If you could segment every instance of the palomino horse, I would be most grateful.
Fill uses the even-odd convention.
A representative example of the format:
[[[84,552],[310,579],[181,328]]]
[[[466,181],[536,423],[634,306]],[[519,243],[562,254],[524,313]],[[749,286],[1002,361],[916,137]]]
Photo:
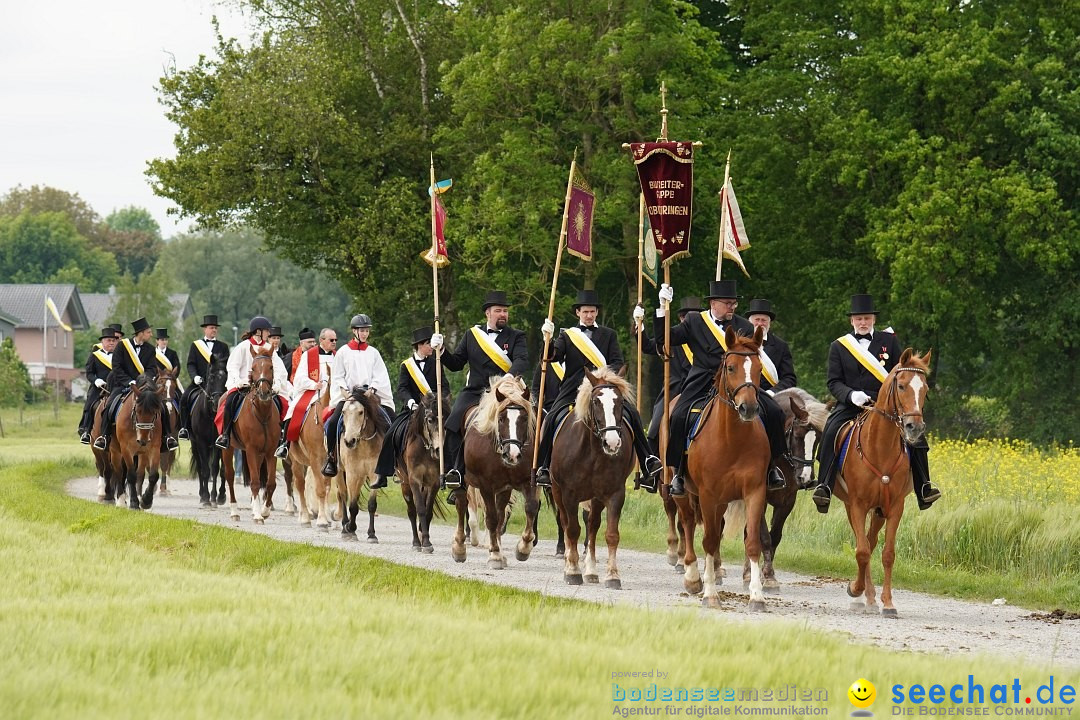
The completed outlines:
[[[194,397],[190,413],[190,441],[191,445],[190,472],[193,477],[198,476],[200,506],[210,508],[225,504],[226,483],[221,471],[222,452],[214,443],[218,433],[214,420],[216,408],[225,391],[227,375],[225,358],[212,355],[207,376]]]
[[[118,503],[124,492],[121,488],[123,483],[128,498],[129,508],[134,510],[151,508],[159,475],[160,449],[161,444],[163,400],[157,390],[154,378],[145,374],[140,375],[128,396],[124,398],[118,409],[115,427],[115,436],[109,448],[113,482],[113,491]],[[144,492],[143,487],[144,480],[148,481]]]
[[[390,421],[380,404],[376,390],[367,386],[355,386],[351,391],[343,407],[341,415],[343,426],[338,443],[339,473],[336,486],[338,501],[338,511],[342,524],[342,539],[356,540],[357,519],[364,482],[372,478],[384,438],[389,428]],[[379,543],[374,528],[374,520],[377,509],[377,492],[372,492],[368,498],[367,507],[369,516],[368,543]]]
[[[159,371],[157,375],[157,389],[162,398],[170,417],[170,423],[171,435],[175,441],[180,425],[179,410],[180,393],[177,379],[179,372],[179,366],[170,371]],[[176,451],[164,451],[160,452],[160,478],[158,494],[164,496],[169,494],[167,483],[167,476],[172,470],[176,457]]]
[[[331,522],[327,499],[332,479],[322,475],[321,470],[326,460],[326,449],[321,419],[325,410],[329,405],[329,382],[318,395],[313,396],[303,416],[298,439],[291,444],[286,467],[291,468],[291,477],[299,496],[299,523],[306,527],[311,527],[312,513],[308,503],[307,485],[310,481],[315,491],[316,505],[316,530],[328,532]]]
[[[719,551],[723,527],[723,517],[728,504],[739,499],[745,502],[747,522],[744,546],[751,565],[750,610],[764,610],[761,573],[761,541],[759,533],[766,499],[766,478],[771,452],[763,424],[758,417],[758,386],[761,368],[758,352],[762,339],[762,330],[758,327],[753,338],[740,337],[730,325],[724,337],[728,348],[714,381],[717,394],[702,411],[699,433],[688,451],[686,483],[688,495],[677,499],[686,539],[684,586],[690,593],[703,592],[702,604],[707,607],[720,607],[716,587],[721,563]],[[695,516],[691,503],[692,497],[697,499],[704,528],[702,546],[705,553],[704,577],[699,576],[694,546]]]
[[[250,376],[251,388],[241,402],[230,439],[230,449],[236,447],[242,451],[251,494],[252,521],[262,525],[273,509],[271,502],[276,485],[276,458],[274,454],[280,439],[280,413],[273,389],[273,375],[272,348],[268,345],[249,347],[253,357]],[[235,474],[232,451],[224,451],[223,457],[230,498],[230,516],[239,520],[234,488]],[[260,488],[265,486],[265,496],[260,499]]]
[[[835,496],[846,504],[848,518],[856,539],[857,578],[848,585],[848,594],[854,598],[865,592],[865,611],[875,610],[875,591],[868,562],[878,541],[881,528],[885,526],[885,540],[881,556],[884,573],[881,595],[883,616],[897,617],[891,591],[896,533],[904,511],[905,498],[914,489],[906,446],[920,441],[925,433],[924,412],[928,386],[927,381],[931,352],[919,357],[908,347],[885,380],[874,404],[855,420],[845,457],[838,466]],[[846,433],[842,430],[837,437],[838,447]],[[874,510],[868,531],[866,517]]]
[[[439,454],[443,436],[439,426],[437,394],[428,392],[413,411],[406,427],[403,453],[397,458],[396,469],[401,481],[401,490],[406,503],[413,536],[412,546],[415,550],[430,553],[435,551],[430,539],[430,525],[433,514],[445,518],[444,508],[438,496],[439,484]],[[450,406],[449,395],[444,393],[443,403],[446,408]]]
[[[485,521],[489,536],[489,569],[503,569],[507,566],[500,547],[500,530],[512,491],[516,489],[525,497],[525,528],[516,549],[517,560],[522,561],[529,559],[535,540],[535,526],[539,505],[536,486],[531,482],[530,463],[524,459],[531,456],[531,445],[535,423],[535,413],[528,397],[528,390],[519,378],[502,376],[491,379],[489,389],[483,395],[478,405],[467,414],[464,447],[467,485],[479,489],[485,505]],[[455,496],[459,523],[450,548],[455,561],[464,562],[466,558],[464,526],[467,518],[467,492],[457,492]]]
[[[558,431],[553,444],[551,470],[553,496],[566,537],[564,580],[570,585],[580,585],[583,581],[578,546],[581,529],[576,515],[581,502],[589,502],[584,580],[593,583],[599,582],[596,557],[596,538],[603,510],[607,511],[606,540],[608,551],[605,587],[613,589],[622,589],[616,558],[619,540],[619,521],[625,498],[626,480],[636,460],[629,428],[623,420],[623,403],[634,403],[632,388],[623,377],[606,368],[599,368],[595,374],[587,370],[577,394],[573,413]]]

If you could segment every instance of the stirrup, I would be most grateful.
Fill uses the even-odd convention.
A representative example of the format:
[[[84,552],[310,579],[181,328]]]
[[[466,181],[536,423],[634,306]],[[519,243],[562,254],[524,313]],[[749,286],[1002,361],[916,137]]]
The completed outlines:
[[[669,493],[671,497],[681,497],[686,495],[683,478],[681,473],[677,473],[672,478],[669,489]]]
[[[178,432],[177,439],[190,440],[189,432],[187,428],[181,428]]]
[[[444,488],[446,489],[455,490],[462,486],[462,477],[460,471],[456,468],[452,468],[446,472],[442,479]]]
[[[107,448],[107,440],[104,435],[100,435],[93,443],[93,448],[98,450],[103,451]]]
[[[337,461],[332,455],[328,455],[326,462],[321,470],[322,474],[327,477],[333,477],[338,474]]]
[[[813,493],[812,498],[819,512],[824,513],[828,512],[832,494],[831,489],[827,483],[822,482]]]
[[[540,487],[551,488],[551,476],[548,468],[542,466],[537,468],[535,475],[535,482],[536,486]]]
[[[645,462],[644,475],[649,479],[653,481],[653,487],[652,492],[655,492],[656,485],[655,480],[657,476],[661,471],[663,467],[662,461],[656,455],[650,455],[646,457]],[[641,483],[643,486],[648,487],[645,483]]]
[[[375,482],[369,485],[369,489],[373,490],[378,489],[386,488],[388,485],[386,477],[382,475],[376,475]]]
[[[644,489],[648,492],[654,494],[658,492],[659,488],[659,483],[658,479],[655,475],[639,474],[637,479],[637,483],[639,487]]]
[[[928,481],[922,487],[923,493],[920,497],[919,493],[916,495],[919,509],[924,510],[928,508],[942,496],[941,492]]]
[[[274,453],[274,457],[281,459],[286,459],[289,454],[288,443],[286,442],[279,445],[276,449]]]
[[[90,433],[88,432],[84,432],[80,434],[80,444],[90,444],[91,440]]]
[[[216,439],[214,445],[220,449],[227,450],[229,446],[229,439],[226,434],[222,434]]]
[[[165,443],[166,447],[166,450],[174,452],[179,450],[179,445],[176,439],[170,435],[166,437]]]
[[[767,490],[781,490],[787,487],[786,479],[780,469],[774,465],[769,470],[767,474]]]

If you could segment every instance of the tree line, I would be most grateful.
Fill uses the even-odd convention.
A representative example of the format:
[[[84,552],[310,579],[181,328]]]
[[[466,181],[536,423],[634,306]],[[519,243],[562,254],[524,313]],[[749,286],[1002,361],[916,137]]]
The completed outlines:
[[[431,312],[430,273],[416,258],[430,242],[426,189],[431,153],[439,176],[456,180],[446,199],[451,267],[442,274],[443,320],[455,332],[478,319],[481,297],[490,288],[506,289],[515,295],[514,324],[529,329],[535,347],[552,275],[567,172],[573,152],[598,196],[594,263],[564,262],[557,319],[568,323],[574,290],[594,286],[605,300],[604,321],[626,333],[630,306],[636,300],[637,190],[632,166],[620,144],[659,135],[659,83],[667,83],[671,138],[703,141],[696,165],[692,256],[671,269],[677,295],[702,294],[713,274],[724,158],[731,149],[733,178],[753,246],[744,256],[752,277],[739,279],[742,296],[771,298],[779,314],[775,330],[792,344],[802,385],[822,396],[827,343],[843,332],[849,295],[871,291],[904,344],[935,351],[933,408],[941,429],[1015,433],[1046,441],[1077,437],[1080,415],[1073,408],[1080,348],[1076,207],[1080,174],[1080,97],[1074,65],[1080,49],[1080,16],[1044,0],[944,3],[927,0],[826,0],[822,2],[682,0],[376,0],[245,0],[259,31],[251,43],[221,37],[215,55],[162,77],[159,95],[177,128],[176,157],[155,159],[148,170],[156,191],[211,228],[250,225],[287,259],[334,276],[376,323],[402,337]]]

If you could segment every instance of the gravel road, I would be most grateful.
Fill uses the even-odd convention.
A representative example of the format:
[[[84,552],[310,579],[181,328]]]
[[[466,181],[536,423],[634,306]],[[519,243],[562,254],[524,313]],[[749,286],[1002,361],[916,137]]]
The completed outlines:
[[[1041,668],[1080,668],[1080,619],[1041,618],[1027,609],[944,598],[898,589],[893,592],[900,619],[886,619],[879,615],[852,611],[845,590],[846,579],[815,577],[777,571],[781,594],[767,596],[767,612],[751,613],[746,610],[747,596],[736,577],[726,578],[721,590],[722,609],[698,613],[743,622],[789,621],[817,629],[845,633],[853,643],[867,643],[891,649],[944,654],[958,657],[985,654],[1013,660],[1021,658]],[[262,526],[252,524],[249,504],[240,503],[241,520],[231,521],[227,508],[205,509],[199,507],[196,481],[170,477],[170,495],[157,497],[151,513],[226,526],[287,541],[330,547],[441,572],[445,574],[603,604],[625,604],[653,609],[700,608],[699,600],[684,593],[681,578],[661,554],[622,550],[618,553],[623,590],[607,590],[601,585],[567,586],[562,579],[562,560],[554,557],[554,541],[543,537],[527,563],[514,560],[512,536],[507,535],[503,544],[509,567],[504,570],[488,570],[486,549],[470,547],[466,563],[454,563],[449,552],[452,528],[441,524],[431,528],[435,554],[419,554],[412,549],[408,519],[381,515],[375,519],[379,544],[366,542],[366,511],[361,514],[360,542],[341,541],[340,529],[324,533],[298,525],[297,518],[276,510]],[[97,478],[72,480],[67,491],[76,497],[96,502]],[[597,549],[601,573],[607,550]],[[277,492],[277,507],[284,506],[284,491]],[[732,577],[742,569],[729,567]]]

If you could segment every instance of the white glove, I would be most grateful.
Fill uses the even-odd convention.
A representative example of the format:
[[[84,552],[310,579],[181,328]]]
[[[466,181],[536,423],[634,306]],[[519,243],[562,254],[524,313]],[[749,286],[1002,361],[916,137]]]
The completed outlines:
[[[95,380],[95,386],[100,389],[105,387],[106,383],[103,379],[99,378]]]
[[[282,384],[279,380],[274,380],[272,384],[272,390],[274,394],[281,394]]]
[[[555,330],[555,326],[551,319],[545,319],[541,329],[543,334],[548,338],[554,335]]]
[[[406,406],[410,411],[414,410],[418,407],[418,403],[413,399],[411,398],[407,400]]]
[[[136,382],[135,380],[131,380],[130,382],[129,380],[129,386],[133,386],[137,383]]]
[[[867,403],[870,399],[868,394],[859,390],[853,390],[849,397],[850,404],[861,407]]]
[[[202,376],[195,376],[193,379],[194,384],[199,385],[203,384],[203,380]]]
[[[661,287],[658,296],[661,305],[670,304],[673,299],[674,293],[672,286],[665,283],[661,285]]]
[[[633,319],[636,324],[640,324],[643,320],[645,313],[644,307],[640,305],[635,305],[632,314]]]
[[[249,380],[245,380],[245,381],[240,382],[238,387],[243,389],[245,388],[249,388],[251,384]]]
[[[444,336],[440,333],[434,333],[430,340],[430,344],[433,349],[437,349],[443,346]]]
[[[771,397],[775,396],[775,393],[770,389],[771,390],[766,390],[765,392]]]

